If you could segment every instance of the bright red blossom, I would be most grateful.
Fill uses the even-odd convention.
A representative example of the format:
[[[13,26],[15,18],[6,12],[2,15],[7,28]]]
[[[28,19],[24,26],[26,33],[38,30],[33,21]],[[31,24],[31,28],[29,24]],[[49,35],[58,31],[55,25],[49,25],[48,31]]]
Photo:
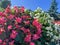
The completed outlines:
[[[23,22],[22,21],[22,19],[18,17],[17,19],[16,17],[16,22],[19,23]]]
[[[14,15],[9,15],[7,18],[11,20],[12,19],[14,18]]]
[[[23,6],[20,8],[20,12],[24,12],[25,8]]]
[[[36,40],[40,38],[41,37],[36,34],[33,35],[33,40]]]
[[[0,24],[2,24],[2,25],[6,22],[5,17],[1,17],[0,20]]]
[[[17,14],[19,11],[17,6],[15,6],[14,9]]]
[[[11,12],[9,4],[5,11],[5,13],[10,13]]]
[[[26,37],[24,39],[25,42],[31,42],[31,35],[26,35]]]
[[[32,18],[30,16],[26,15],[20,17],[23,19],[25,19]]]
[[[30,21],[25,21],[25,24],[30,24]]]

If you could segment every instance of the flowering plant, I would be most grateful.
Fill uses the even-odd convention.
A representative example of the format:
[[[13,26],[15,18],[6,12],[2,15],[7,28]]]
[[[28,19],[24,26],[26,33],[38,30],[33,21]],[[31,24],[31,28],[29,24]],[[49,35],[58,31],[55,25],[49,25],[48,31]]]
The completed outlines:
[[[59,36],[60,34],[58,29],[55,29],[59,26],[56,27],[54,23],[52,22],[54,22],[54,18],[53,17],[49,17],[51,16],[47,13],[43,11],[39,8],[37,8],[37,10],[31,12],[30,10],[30,15],[34,15],[31,17],[37,18],[42,25],[42,37],[40,38],[41,42],[40,40],[41,44],[42,45],[57,45],[58,43],[59,38],[60,40]]]
[[[0,45],[37,45],[36,40],[37,42],[39,38],[40,39],[42,36],[42,32],[41,27],[42,29],[42,24],[38,22],[38,19],[35,19],[28,14],[24,12],[24,7],[19,8],[15,6],[13,9],[10,9],[9,5],[5,10],[4,12],[0,12]]]

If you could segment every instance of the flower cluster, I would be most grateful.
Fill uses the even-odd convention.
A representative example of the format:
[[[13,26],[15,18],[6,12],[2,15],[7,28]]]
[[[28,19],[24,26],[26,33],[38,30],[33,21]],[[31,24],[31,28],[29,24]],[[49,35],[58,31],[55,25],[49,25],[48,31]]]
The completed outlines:
[[[60,38],[59,39],[60,35],[59,37],[60,33],[59,29],[60,27],[59,26],[54,24],[53,21],[54,23],[54,18],[52,17],[50,17],[50,15],[42,10],[38,7],[35,11],[30,11],[30,14],[31,16],[38,19],[41,24],[42,22],[42,38],[40,39],[41,41],[40,40],[41,44],[42,45],[60,45],[60,44],[57,43]],[[27,11],[26,10],[26,12],[27,12]],[[32,15],[33,15],[34,16],[32,16]],[[42,40],[43,40],[43,41],[42,42]]]
[[[5,9],[5,11],[4,12],[0,12],[0,45],[16,45],[14,44],[18,42],[20,45],[23,45],[21,44],[25,45],[23,43],[25,43],[27,45],[35,45],[35,41],[39,39],[42,35],[41,32],[42,34],[42,29],[41,31],[42,25],[37,21],[39,20],[32,18],[28,13],[27,15],[24,11],[25,8],[23,7],[19,8],[15,6],[13,10],[14,13],[12,13],[12,11],[9,6]],[[22,41],[24,42],[19,42]],[[22,38],[21,39],[21,37],[22,37]],[[18,40],[18,38],[19,38],[19,39]],[[17,39],[17,40],[16,41],[16,39]]]

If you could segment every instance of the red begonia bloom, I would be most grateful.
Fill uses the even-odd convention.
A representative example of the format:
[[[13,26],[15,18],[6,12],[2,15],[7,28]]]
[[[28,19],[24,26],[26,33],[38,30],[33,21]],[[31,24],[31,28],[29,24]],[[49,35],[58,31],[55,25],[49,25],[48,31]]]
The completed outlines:
[[[20,8],[20,12],[24,12],[25,8],[23,6]]]
[[[23,22],[22,21],[22,19],[18,17],[17,19],[16,17],[16,22],[19,23]]]
[[[36,34],[34,34],[32,38],[34,40],[36,40],[40,38],[41,37]]]
[[[31,42],[31,35],[26,35],[26,37],[24,39],[25,42]]]
[[[1,17],[0,20],[0,24],[2,24],[2,25],[6,22],[5,17]]]
[[[14,18],[14,15],[9,15],[7,18],[11,20]]]

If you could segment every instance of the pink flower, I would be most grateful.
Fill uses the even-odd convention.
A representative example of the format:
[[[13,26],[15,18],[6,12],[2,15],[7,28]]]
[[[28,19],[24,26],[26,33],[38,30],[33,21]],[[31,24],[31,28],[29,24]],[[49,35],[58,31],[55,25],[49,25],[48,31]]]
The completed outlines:
[[[8,30],[12,29],[12,25],[9,25],[8,28]]]
[[[15,27],[19,29],[21,26],[17,24],[14,24]]]
[[[9,14],[8,19],[12,20],[14,17],[14,15],[10,15]]]
[[[39,35],[41,35],[42,31],[41,29],[39,30],[37,30],[36,34]]]
[[[35,19],[34,20],[32,24],[38,29],[36,30],[40,30],[42,27],[42,25],[37,21],[39,20]]]
[[[2,32],[5,32],[4,28],[0,28],[0,34],[2,34]]]
[[[3,17],[5,16],[3,12],[0,12],[0,16]]]
[[[12,34],[17,34],[17,31],[13,30],[12,29]]]
[[[24,27],[23,27],[20,28],[24,33],[25,29]]]
[[[11,12],[9,4],[8,6],[5,10],[5,13],[10,13]]]
[[[20,12],[24,12],[25,7],[24,9],[23,5],[20,9]]]
[[[34,40],[36,40],[40,38],[37,34],[34,34],[32,38]]]
[[[1,45],[2,41],[0,38],[0,43]]]
[[[30,45],[35,45],[35,43],[34,42],[30,42]]]
[[[24,23],[26,24],[30,24],[30,21],[25,21]]]
[[[26,37],[24,39],[25,42],[31,42],[31,35],[26,35]]]
[[[18,33],[17,32],[13,30],[11,34],[10,33],[10,38],[11,38],[15,39]]]
[[[0,24],[2,24],[2,25],[6,22],[5,17],[1,17],[0,20]]]
[[[41,25],[40,24],[37,19],[34,19],[32,24],[35,26]]]
[[[17,6],[15,6],[14,9],[17,14],[19,11]]]
[[[25,15],[20,17],[23,19],[27,19],[31,17],[29,16]]]
[[[29,29],[25,29],[23,26],[22,28],[20,28],[24,33],[30,35],[31,34]]]
[[[12,41],[8,43],[10,44],[8,45],[14,45],[14,41]]]
[[[0,16],[2,16],[3,12],[0,12]]]
[[[30,30],[29,29],[25,29],[23,32],[26,34],[30,34]]]
[[[6,41],[5,43],[4,41],[2,45],[6,45]]]
[[[23,22],[22,21],[22,19],[18,17],[17,19],[16,17],[16,22],[19,23]]]

